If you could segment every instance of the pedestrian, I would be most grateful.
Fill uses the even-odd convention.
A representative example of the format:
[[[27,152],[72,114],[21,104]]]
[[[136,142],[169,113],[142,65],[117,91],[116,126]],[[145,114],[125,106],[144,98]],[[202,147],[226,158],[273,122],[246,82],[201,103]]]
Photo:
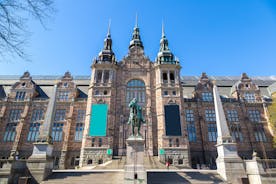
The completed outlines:
[[[168,169],[169,171],[169,169],[170,164],[168,160],[166,163],[167,170]]]

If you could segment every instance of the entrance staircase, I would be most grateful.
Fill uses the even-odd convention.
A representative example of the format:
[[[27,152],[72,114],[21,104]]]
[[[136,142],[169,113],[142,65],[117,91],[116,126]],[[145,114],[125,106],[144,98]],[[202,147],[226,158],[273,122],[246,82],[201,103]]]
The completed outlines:
[[[52,175],[45,181],[41,184],[76,184],[74,183],[86,184],[90,183],[97,184],[124,184],[124,167],[126,163],[126,157],[114,157],[112,161],[106,163],[92,167],[83,168],[76,170],[58,170],[54,171]],[[145,155],[144,160],[144,166],[147,173],[147,184],[183,184],[187,183],[192,184],[202,184],[221,183],[225,183],[220,177],[215,170],[205,170],[185,169],[181,169],[171,165],[169,169],[166,168],[165,164],[159,162],[158,157]]]

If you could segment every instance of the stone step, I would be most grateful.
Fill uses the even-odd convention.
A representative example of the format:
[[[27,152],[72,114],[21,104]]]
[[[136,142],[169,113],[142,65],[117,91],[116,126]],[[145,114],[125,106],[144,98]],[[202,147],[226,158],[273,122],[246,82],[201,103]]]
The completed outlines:
[[[149,171],[147,174],[147,184],[183,184],[187,183],[194,184],[209,184],[213,183],[222,184],[226,184],[215,171],[202,171],[198,170],[190,171],[192,170],[186,171],[169,171],[164,170],[160,171]],[[87,172],[79,171],[75,171],[61,172],[55,172],[45,181],[41,184],[73,184],[77,183],[84,184],[91,184],[89,183],[98,184],[124,184],[124,171],[112,172],[108,172],[103,170],[95,172],[91,171]]]
[[[116,184],[123,184],[124,174],[124,172],[62,172],[64,173],[58,172],[54,172],[47,180],[42,182],[42,184],[74,184],[78,183],[83,184],[92,184],[90,183],[97,184],[111,184],[109,183]]]
[[[169,184],[167,183],[174,184],[182,184],[186,183],[193,184],[209,184],[214,183],[221,184],[225,184],[228,182],[223,181],[219,175],[215,172],[211,171],[209,172],[205,172],[196,171],[192,172],[148,172],[148,176],[147,183],[150,184]]]

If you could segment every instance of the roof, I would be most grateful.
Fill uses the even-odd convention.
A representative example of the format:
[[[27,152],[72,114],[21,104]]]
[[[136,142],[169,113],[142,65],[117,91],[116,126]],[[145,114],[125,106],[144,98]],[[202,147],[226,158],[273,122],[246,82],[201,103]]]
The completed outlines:
[[[40,94],[42,98],[47,98],[51,91],[54,84],[58,81],[60,81],[63,76],[51,75],[33,75],[32,80],[38,85],[38,89]],[[230,97],[231,87],[242,78],[239,76],[208,76],[209,79],[213,81],[215,79],[220,95]],[[251,78],[253,83],[259,86],[262,96],[271,96],[271,92],[272,93],[276,91],[276,76],[253,76]],[[21,76],[17,75],[0,75],[0,98],[5,97],[10,91],[11,87],[14,83],[18,82]],[[194,90],[194,88],[200,79],[201,76],[181,76],[181,80],[183,87],[183,94],[184,98],[191,98]],[[87,98],[88,88],[90,81],[90,76],[81,76],[73,76],[73,80],[76,85],[78,89],[80,99],[81,98]]]

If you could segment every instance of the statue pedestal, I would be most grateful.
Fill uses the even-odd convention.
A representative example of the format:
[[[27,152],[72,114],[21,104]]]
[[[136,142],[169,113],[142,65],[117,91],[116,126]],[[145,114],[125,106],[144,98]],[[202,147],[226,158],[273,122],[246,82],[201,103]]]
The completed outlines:
[[[217,145],[218,156],[216,160],[217,167],[217,171],[223,179],[229,182],[234,183],[242,183],[242,178],[247,178],[245,171],[244,164],[243,160],[239,157],[237,153],[236,144],[234,143],[222,143]]]
[[[125,169],[124,183],[127,184],[132,184],[136,181],[135,180],[141,184],[146,184],[147,182],[147,177],[146,172],[144,168],[144,139],[140,136],[131,136],[126,140],[127,144],[127,155]]]
[[[53,167],[53,163],[52,152],[53,148],[52,144],[50,144],[46,142],[42,142],[40,143],[34,143],[33,153],[32,154],[27,161],[27,166],[32,176],[36,183],[40,183],[44,180],[50,175],[51,175]]]

